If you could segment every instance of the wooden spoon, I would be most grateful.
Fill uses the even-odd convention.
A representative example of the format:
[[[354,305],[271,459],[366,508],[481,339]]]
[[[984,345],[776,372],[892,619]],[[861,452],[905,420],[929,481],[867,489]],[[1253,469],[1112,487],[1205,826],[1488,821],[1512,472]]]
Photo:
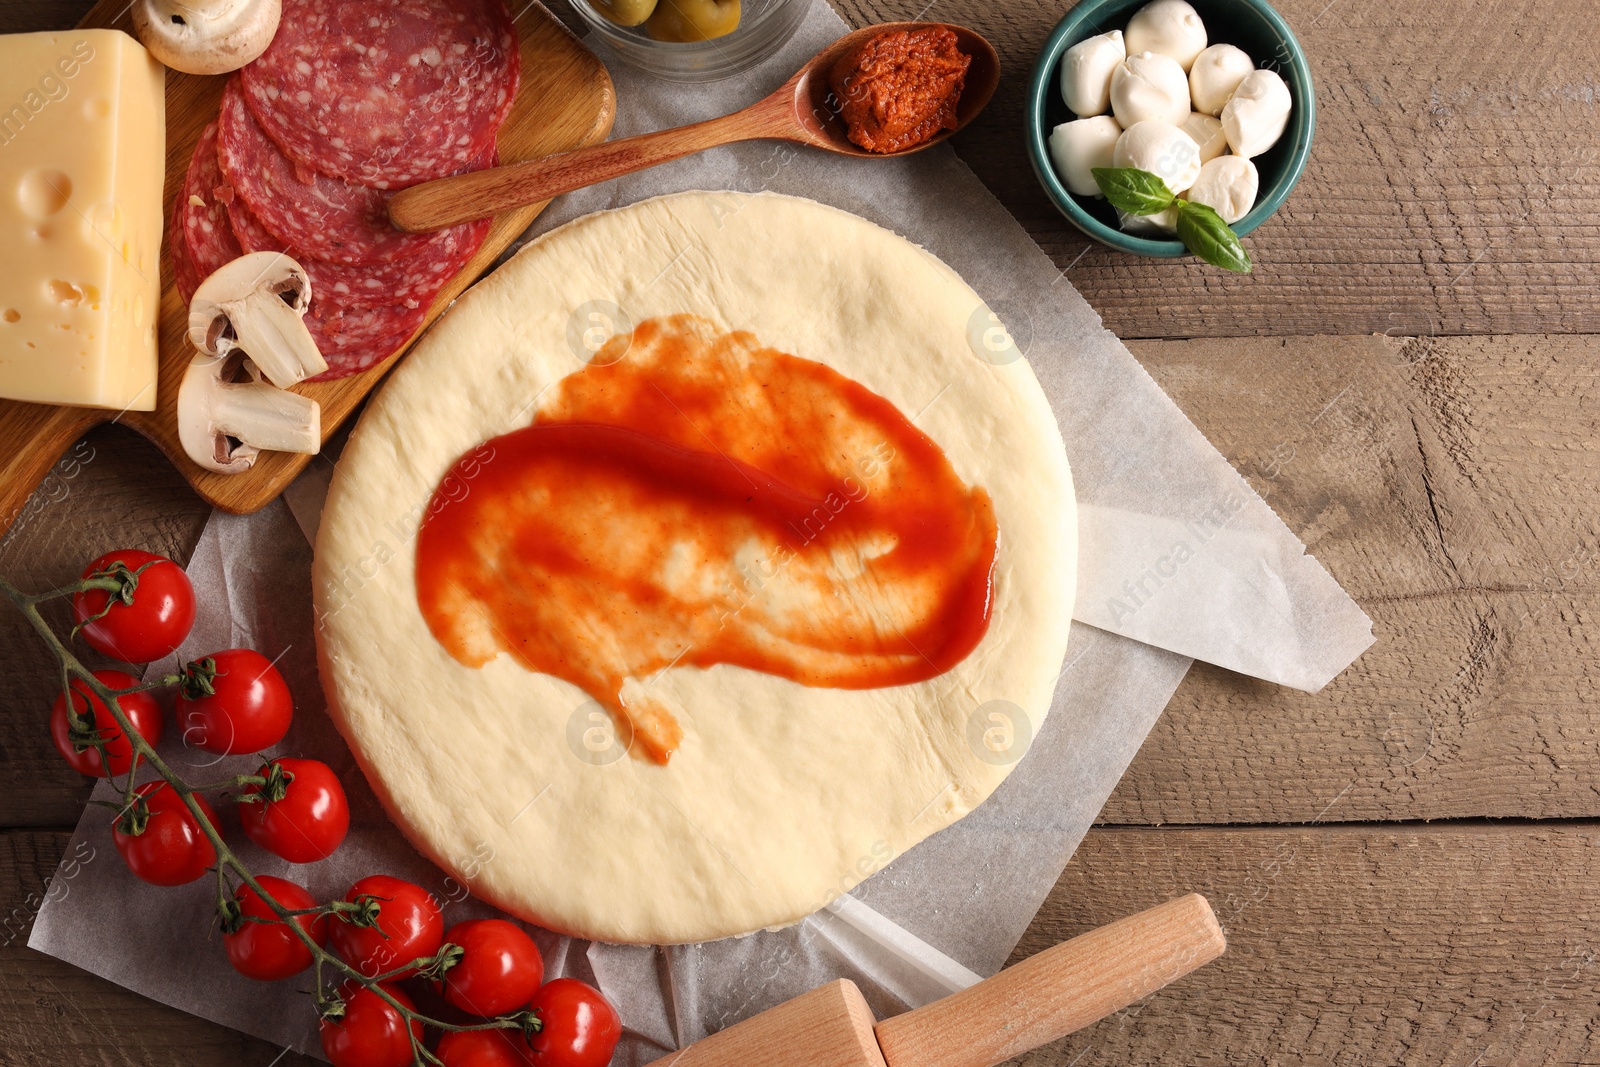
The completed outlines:
[[[967,125],[991,99],[999,80],[999,57],[985,38],[971,29],[946,23],[899,22],[874,25],[844,35],[816,55],[778,90],[750,107],[723,117],[509,165],[431,181],[396,193],[388,207],[394,225],[411,233],[434,230],[535,203],[724,144],[759,139],[786,140],[854,157],[887,158],[911,154],[946,140],[955,130],[947,130],[916,146],[893,153],[871,153],[849,141],[828,84],[829,71],[840,57],[869,37],[892,30],[939,27],[955,33],[959,49],[972,59],[957,109],[957,130]]]

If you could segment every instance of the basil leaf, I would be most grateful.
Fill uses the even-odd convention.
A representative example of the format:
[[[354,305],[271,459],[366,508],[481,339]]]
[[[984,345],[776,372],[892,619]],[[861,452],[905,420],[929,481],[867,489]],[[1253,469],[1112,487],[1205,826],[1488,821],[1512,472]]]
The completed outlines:
[[[1209,206],[1185,200],[1178,203],[1177,236],[1191,252],[1208,263],[1237,273],[1251,273],[1252,262],[1237,236],[1217,212]]]
[[[1172,206],[1176,198],[1160,177],[1150,172],[1134,168],[1095,168],[1090,171],[1107,199],[1116,210],[1129,215],[1149,215],[1161,212]]]

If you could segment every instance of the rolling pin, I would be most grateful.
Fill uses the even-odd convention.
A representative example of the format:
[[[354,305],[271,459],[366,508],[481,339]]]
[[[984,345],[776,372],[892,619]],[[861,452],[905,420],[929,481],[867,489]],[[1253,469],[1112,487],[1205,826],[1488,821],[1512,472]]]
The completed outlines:
[[[913,1011],[878,1022],[857,986],[847,979],[832,982],[653,1062],[652,1067],[989,1067],[1058,1039],[1130,1005],[1223,954],[1225,937],[1205,897],[1190,894],[1112,923],[1045,950],[969,988]]]

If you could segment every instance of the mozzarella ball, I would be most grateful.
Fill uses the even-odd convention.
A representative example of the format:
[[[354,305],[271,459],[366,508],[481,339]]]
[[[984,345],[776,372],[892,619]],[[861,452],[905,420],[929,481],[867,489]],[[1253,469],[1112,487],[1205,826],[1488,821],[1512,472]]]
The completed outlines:
[[[1174,124],[1157,121],[1145,121],[1128,128],[1118,140],[1113,152],[1113,166],[1120,168],[1136,168],[1159,176],[1173,194],[1180,194],[1189,189],[1201,171],[1200,149],[1195,141]]]
[[[1057,173],[1071,193],[1082,196],[1101,196],[1101,191],[1092,174],[1093,168],[1108,168],[1113,166],[1113,151],[1123,131],[1112,117],[1102,115],[1062,124],[1055,127],[1049,138],[1050,153]]]
[[[1189,72],[1189,83],[1194,111],[1217,116],[1239,85],[1255,68],[1254,63],[1247,53],[1231,44],[1215,44],[1205,49],[1196,59]]]
[[[1060,92],[1067,107],[1080,118],[1104,115],[1110,105],[1110,83],[1113,71],[1126,57],[1122,31],[1112,31],[1083,41],[1068,50],[1063,59],[1060,76]]]
[[[1141,216],[1133,216],[1118,212],[1120,226],[1125,232],[1149,236],[1162,236],[1174,234],[1176,230],[1178,212],[1175,206],[1153,215]]]
[[[1187,193],[1187,200],[1212,207],[1230,225],[1242,220],[1254,206],[1259,189],[1259,174],[1253,162],[1241,156],[1229,155],[1214,159],[1203,166],[1197,179]]]
[[[1199,145],[1202,165],[1224,154],[1228,148],[1226,137],[1220,119],[1193,111],[1180,127],[1186,133]]]
[[[1284,132],[1292,106],[1291,94],[1282,78],[1273,71],[1258,68],[1245,77],[1222,110],[1221,119],[1228,142],[1234,154],[1247,158],[1258,156],[1272,147]]]
[[[1207,45],[1207,31],[1199,15],[1186,0],[1155,0],[1139,10],[1130,21],[1125,31],[1128,53],[1135,54],[1148,51],[1172,57],[1186,73]]]
[[[1110,102],[1117,121],[1126,129],[1142,121],[1155,120],[1177,125],[1185,120],[1190,110],[1188,80],[1177,61],[1167,56],[1149,52],[1130,56],[1115,68],[1110,83]]]

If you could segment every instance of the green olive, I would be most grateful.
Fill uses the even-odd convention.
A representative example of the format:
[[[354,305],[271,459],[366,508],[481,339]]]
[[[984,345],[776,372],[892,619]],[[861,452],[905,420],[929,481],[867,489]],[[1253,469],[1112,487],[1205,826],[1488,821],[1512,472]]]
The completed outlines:
[[[638,26],[649,18],[657,5],[657,0],[590,0],[591,6],[611,22],[626,27]]]
[[[741,14],[740,0],[661,0],[645,24],[646,32],[656,40],[675,42],[690,42],[711,40],[732,33],[739,25]]]

